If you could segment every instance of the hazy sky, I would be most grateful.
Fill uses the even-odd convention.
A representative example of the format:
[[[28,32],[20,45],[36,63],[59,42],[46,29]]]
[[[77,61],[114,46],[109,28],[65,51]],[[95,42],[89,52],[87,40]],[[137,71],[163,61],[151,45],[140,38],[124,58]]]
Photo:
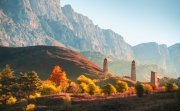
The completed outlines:
[[[180,43],[180,0],[62,0],[61,5],[70,4],[75,11],[89,17],[89,18],[93,20],[94,24],[98,25],[102,28],[107,29],[111,29],[124,37],[125,41],[127,41],[129,44],[134,45],[141,43],[150,42],[156,42],[160,44],[166,44],[169,46],[175,43]]]

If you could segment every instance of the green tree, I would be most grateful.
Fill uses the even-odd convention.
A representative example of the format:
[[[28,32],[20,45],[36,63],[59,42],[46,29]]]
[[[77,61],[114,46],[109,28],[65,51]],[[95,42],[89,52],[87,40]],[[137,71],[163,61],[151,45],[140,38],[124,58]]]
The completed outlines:
[[[25,73],[21,73],[19,76],[18,82],[20,87],[20,90],[24,92],[25,92],[25,96],[29,96],[30,94],[34,94],[36,92],[40,91],[41,85],[41,80],[39,78],[38,74],[36,72],[32,71],[32,72]]]
[[[127,83],[123,81],[119,81],[121,80],[117,81],[116,85],[117,91],[122,93],[128,91],[129,88]]]
[[[13,89],[13,85],[15,81],[14,74],[14,72],[9,65],[6,65],[3,69],[0,74],[0,84],[1,90],[0,91],[0,95],[3,100],[3,104],[4,102],[5,101],[12,95],[13,90],[11,89]]]
[[[115,87],[111,84],[108,84],[103,87],[103,92],[106,94],[113,94],[117,93],[117,91]]]
[[[145,91],[144,90],[143,84],[139,83],[138,82],[135,86],[137,96],[140,97],[142,97]]]
[[[169,92],[173,91],[178,90],[178,86],[174,83],[167,83],[165,87],[166,87],[166,91]]]

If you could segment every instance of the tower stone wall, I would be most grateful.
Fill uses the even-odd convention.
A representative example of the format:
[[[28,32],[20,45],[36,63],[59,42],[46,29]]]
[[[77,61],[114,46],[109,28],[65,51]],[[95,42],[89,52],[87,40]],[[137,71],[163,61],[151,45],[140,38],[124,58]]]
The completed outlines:
[[[107,58],[105,58],[103,64],[103,74],[107,74],[108,72],[108,62]]]
[[[152,86],[156,86],[156,88],[159,84],[158,76],[157,72],[151,71],[151,84]]]
[[[135,81],[136,81],[136,64],[134,60],[133,59],[131,66],[131,79]]]

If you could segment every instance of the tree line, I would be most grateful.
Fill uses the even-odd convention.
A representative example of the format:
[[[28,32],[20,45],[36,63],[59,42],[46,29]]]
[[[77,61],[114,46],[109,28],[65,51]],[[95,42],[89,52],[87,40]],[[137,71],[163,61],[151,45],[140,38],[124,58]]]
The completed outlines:
[[[150,94],[152,93],[154,89],[153,88],[150,84],[146,84],[138,83],[133,87],[129,87],[127,83],[123,81],[119,80],[117,80],[115,84],[107,83],[103,86],[99,86],[96,80],[90,78],[84,75],[83,74],[78,77],[76,83],[71,80],[67,78],[67,75],[65,71],[59,66],[54,66],[54,67],[48,79],[44,81],[40,79],[38,74],[34,71],[33,71],[25,73],[16,74],[15,76],[13,69],[8,65],[6,65],[0,72],[0,104],[13,104],[17,101],[21,101],[23,99],[30,99],[42,96],[43,95],[48,95],[62,93],[75,93],[75,94],[79,93],[83,93],[91,95],[100,94],[108,95],[112,95],[118,93],[138,94],[136,95],[140,97],[141,97],[146,94]],[[179,89],[177,85],[173,83],[173,84],[168,83],[164,89],[163,90],[171,91]]]

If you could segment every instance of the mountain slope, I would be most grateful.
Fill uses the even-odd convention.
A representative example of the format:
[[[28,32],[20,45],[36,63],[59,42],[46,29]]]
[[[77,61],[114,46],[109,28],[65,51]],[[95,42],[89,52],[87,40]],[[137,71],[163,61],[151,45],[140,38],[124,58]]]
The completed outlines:
[[[180,44],[176,44],[172,46],[168,47],[164,44],[160,45],[156,43],[152,42],[148,42],[150,43],[145,43],[137,45],[133,47],[134,54],[137,61],[142,64],[151,64],[156,65],[161,68],[162,68],[167,72],[169,76],[174,77],[176,78],[180,76],[180,70],[178,70],[179,62],[180,48]]]
[[[28,1],[20,0],[1,0],[0,3],[0,45],[9,46],[22,46],[45,45],[52,45],[63,46],[75,49],[81,51],[89,51],[91,50],[96,51],[100,51],[105,54],[115,56],[122,59],[127,59],[129,60],[133,58],[133,53],[129,44],[126,43],[121,36],[110,30],[106,30],[102,29],[95,25],[93,23],[89,18],[77,13],[72,9],[70,5],[61,8],[59,4],[60,4],[60,0],[32,0]]]
[[[3,46],[17,47],[22,46],[30,46],[41,45],[56,46],[67,47],[79,52],[97,52],[105,56],[102,57],[111,57],[120,60],[116,65],[109,66],[115,70],[120,66],[124,67],[128,65],[122,65],[121,62],[124,61],[128,63],[134,59],[140,64],[147,66],[150,65],[155,65],[162,68],[168,72],[170,76],[176,77],[180,76],[179,63],[178,59],[178,55],[180,55],[180,51],[178,51],[178,44],[169,48],[165,45],[159,45],[156,43],[146,43],[137,45],[133,47],[124,41],[123,37],[109,29],[108,30],[102,29],[93,23],[89,18],[78,13],[74,11],[70,5],[67,5],[63,7],[60,6],[60,0],[0,0],[0,45]],[[122,70],[122,73],[127,73],[127,71]],[[127,69],[130,67],[126,67]]]
[[[102,72],[101,68],[100,68],[89,60],[85,58],[85,57],[78,53],[69,49],[61,47],[47,46],[34,46],[32,47],[10,48],[6,47],[0,47],[0,67],[2,68],[5,64],[9,64],[14,69],[16,73],[22,72],[26,72],[34,70],[37,71],[42,79],[47,79],[50,73],[55,65],[60,65],[64,70],[67,74],[70,79],[75,80],[75,78],[81,74],[87,74],[90,76],[95,76],[101,73]]]
[[[178,43],[174,45],[169,47],[168,50],[169,48],[170,58],[171,56],[172,67],[171,65],[173,75],[178,76],[179,78],[180,74],[180,67],[179,69],[180,63],[180,43]]]

